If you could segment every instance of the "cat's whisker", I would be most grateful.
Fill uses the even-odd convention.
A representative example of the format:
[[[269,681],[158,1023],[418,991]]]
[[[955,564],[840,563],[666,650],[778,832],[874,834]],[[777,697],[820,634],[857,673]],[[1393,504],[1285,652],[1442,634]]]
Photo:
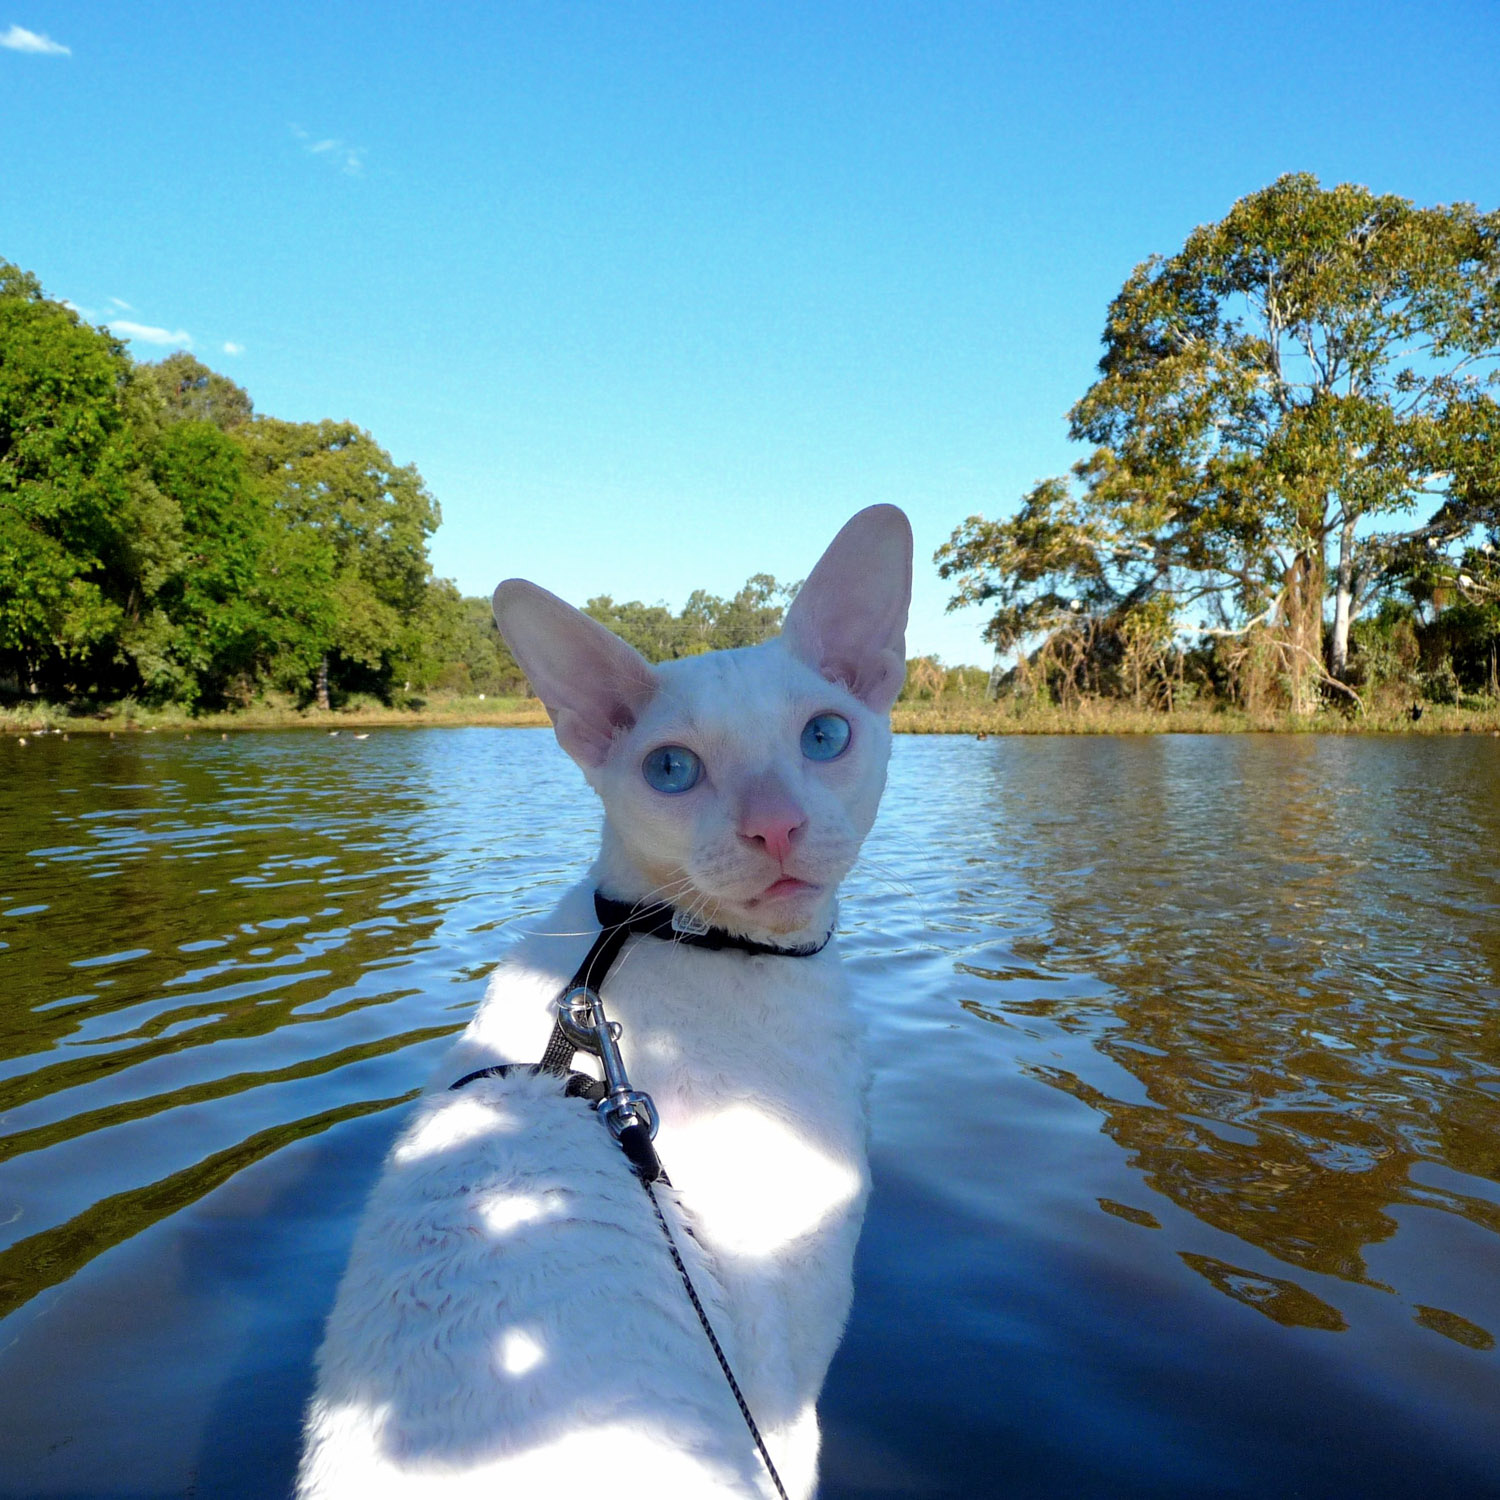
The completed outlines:
[[[685,906],[680,909],[683,919],[690,925],[696,924],[701,919],[711,899],[706,893],[695,889],[692,900]],[[672,941],[674,946],[682,946],[680,936],[674,933]]]
[[[898,893],[907,896],[920,905],[920,899],[915,889],[908,880],[893,873],[889,868],[878,861],[862,854],[854,866],[854,873],[874,875]],[[846,890],[843,894],[845,900],[854,894],[854,899],[858,899],[857,893],[850,893]]]
[[[921,897],[909,881],[894,874],[879,861],[861,853],[853,872],[873,877],[888,886],[893,893],[906,898],[914,909],[923,933],[932,935],[937,933]],[[950,953],[954,951],[951,944],[934,941],[924,941],[909,945],[916,951]],[[841,906],[858,906],[862,898],[860,893],[845,888],[840,895]]]
[[[518,926],[513,930],[521,937],[543,937],[558,938],[587,937],[591,939],[597,937],[599,929],[596,925],[585,929],[537,928],[523,928]]]
[[[659,901],[672,904],[679,895],[694,888],[692,877],[685,874],[676,879],[664,882],[647,890],[637,901],[636,905],[647,905]]]
[[[678,898],[686,892],[696,893],[690,876],[677,881],[665,883],[651,889],[635,905],[642,906],[659,902],[675,907],[680,911],[685,909],[678,905]]]
[[[677,909],[687,922],[691,923],[697,919],[712,898],[696,888],[691,880],[687,879],[677,884],[682,888],[693,892],[693,899],[685,905],[679,905]],[[633,954],[628,946],[617,961],[617,972],[628,964]],[[682,946],[680,937],[675,931],[668,941],[673,951]],[[657,887],[658,892],[669,887]]]
[[[659,901],[672,905],[683,891],[694,889],[691,877],[684,877],[677,880],[663,883],[647,890],[637,901],[636,905],[647,905]],[[524,936],[569,937],[597,937],[599,930],[596,926],[575,930],[545,928],[524,928],[517,926],[514,931]]]

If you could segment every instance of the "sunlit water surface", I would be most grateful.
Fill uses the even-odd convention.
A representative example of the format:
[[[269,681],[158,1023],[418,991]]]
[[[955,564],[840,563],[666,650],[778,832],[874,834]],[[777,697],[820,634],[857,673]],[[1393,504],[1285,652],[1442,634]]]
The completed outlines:
[[[843,903],[844,945],[872,1038],[875,1194],[860,1250],[854,1314],[824,1395],[826,1496],[1323,1497],[1500,1495],[1500,739],[901,739],[881,821]],[[278,1497],[289,1489],[315,1348],[364,1196],[413,1093],[476,1003],[510,925],[542,913],[591,858],[598,810],[545,732],[480,730],[0,741],[0,1495]]]

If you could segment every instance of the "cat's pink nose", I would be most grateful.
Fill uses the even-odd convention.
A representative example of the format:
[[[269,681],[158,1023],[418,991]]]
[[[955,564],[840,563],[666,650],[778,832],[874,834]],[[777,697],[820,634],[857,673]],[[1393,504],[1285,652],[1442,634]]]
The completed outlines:
[[[750,843],[759,845],[780,863],[788,856],[798,835],[806,825],[807,820],[803,809],[785,793],[767,789],[759,791],[748,798],[742,810],[738,826],[739,836]]]

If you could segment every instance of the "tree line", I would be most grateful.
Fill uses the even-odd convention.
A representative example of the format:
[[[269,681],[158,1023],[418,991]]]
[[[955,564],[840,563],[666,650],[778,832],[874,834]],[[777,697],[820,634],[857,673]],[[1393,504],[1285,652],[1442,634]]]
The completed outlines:
[[[57,701],[138,701],[210,709],[244,706],[273,692],[325,708],[358,693],[397,703],[423,692],[523,694],[527,684],[495,628],[487,599],[462,597],[453,582],[433,576],[427,542],[440,522],[440,508],[414,465],[398,465],[370,434],[349,421],[292,422],[256,413],[247,392],[184,351],[154,363],[134,361],[120,340],[45,293],[35,276],[0,259],[0,694]],[[767,575],[756,575],[730,600],[696,590],[681,611],[600,596],[585,608],[653,660],[755,642],[778,630],[789,592]]]
[[[1419,693],[1444,702],[1468,693],[1500,697],[1500,214],[1462,203],[1430,208],[1347,184],[1324,190],[1313,176],[1293,173],[1238,201],[1222,221],[1196,229],[1180,251],[1139,264],[1107,311],[1098,377],[1069,413],[1069,436],[1092,447],[1067,476],[1042,479],[1003,520],[971,516],[936,554],[940,574],[957,585],[951,608],[980,603],[991,611],[986,636],[1000,653],[1017,652],[1007,683],[1015,693],[1066,703],[1096,695],[1167,707],[1191,697],[1308,713],[1328,701],[1359,709],[1372,693]]]
[[[1294,173],[1243,199],[1174,252],[1139,264],[1108,308],[1097,378],[1068,414],[1070,435],[1091,448],[1067,476],[1042,479],[1005,518],[969,517],[934,558],[956,589],[950,607],[985,606],[988,642],[1016,658],[1007,681],[1015,695],[1066,704],[1097,696],[1169,708],[1190,699],[1308,712],[1329,701],[1359,709],[1376,694],[1500,695],[1500,214],[1461,203],[1434,207]],[[0,260],[0,692],[60,700],[137,698],[206,708],[246,704],[272,691],[322,706],[362,692],[392,703],[423,691],[523,693],[526,683],[493,626],[488,604],[433,576],[426,547],[441,515],[421,476],[351,422],[288,422],[256,413],[246,392],[187,353],[137,364],[114,336],[45,294],[34,276]],[[680,611],[599,595],[584,608],[655,661],[759,641],[777,631],[793,589],[757,573],[729,600],[696,590]],[[914,661],[908,697],[974,693],[974,670]]]

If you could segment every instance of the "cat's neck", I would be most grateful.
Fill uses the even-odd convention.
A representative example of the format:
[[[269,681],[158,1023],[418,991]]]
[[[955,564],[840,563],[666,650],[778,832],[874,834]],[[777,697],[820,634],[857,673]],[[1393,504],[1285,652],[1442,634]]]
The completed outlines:
[[[794,947],[824,941],[837,920],[837,898],[832,892],[814,908],[805,925],[791,930],[754,925],[718,909],[714,902],[702,907],[702,898],[683,888],[684,882],[669,871],[648,872],[633,858],[606,811],[599,855],[590,872],[595,888],[613,899],[634,903],[664,902],[738,935],[775,946]]]

